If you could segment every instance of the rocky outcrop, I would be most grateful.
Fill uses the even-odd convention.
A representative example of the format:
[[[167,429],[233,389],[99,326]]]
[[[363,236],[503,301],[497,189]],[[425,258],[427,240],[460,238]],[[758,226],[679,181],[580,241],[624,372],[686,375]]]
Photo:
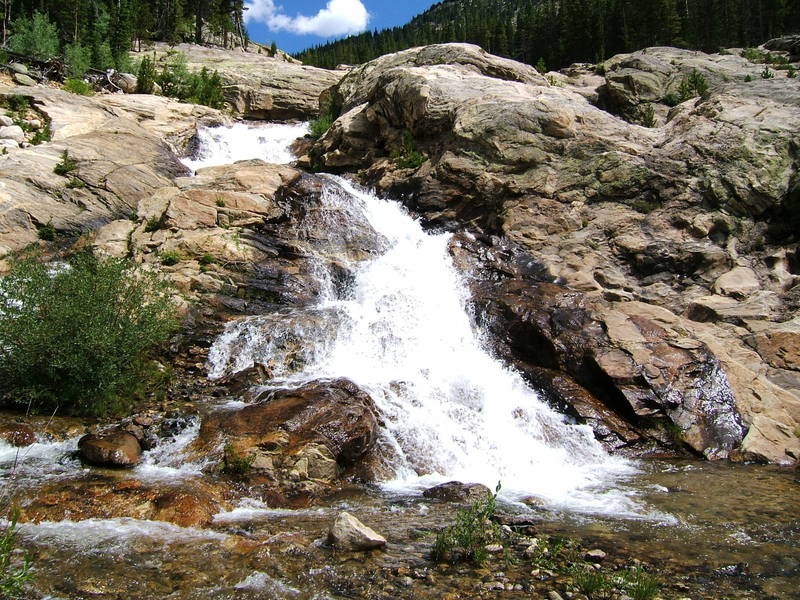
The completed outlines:
[[[0,87],[0,96],[23,95],[48,124],[53,141],[24,149],[13,149],[0,158],[0,258],[37,241],[39,229],[50,224],[58,235],[73,236],[92,230],[112,221],[134,217],[139,201],[172,184],[173,176],[189,173],[172,151],[194,133],[199,123],[211,124],[227,120],[219,111],[152,96],[109,95],[89,98],[42,86],[26,89]],[[75,167],[64,175],[56,174],[53,169],[64,160],[65,152]]]
[[[327,540],[329,544],[340,550],[349,551],[357,551],[381,548],[386,545],[386,539],[370,528],[366,526],[353,516],[346,512],[341,512],[329,529]]]
[[[319,98],[323,91],[336,84],[344,73],[302,65],[292,60],[286,60],[283,56],[273,57],[265,52],[259,53],[257,47],[250,47],[249,51],[227,50],[190,44],[180,44],[173,47],[159,42],[154,48],[157,60],[163,59],[168,52],[177,51],[186,55],[189,70],[205,68],[218,71],[223,81],[225,98],[238,116],[249,119],[282,120],[311,118],[319,113]]]
[[[480,309],[502,344],[521,326],[523,333],[505,356],[556,399],[568,399],[574,413],[599,425],[608,445],[622,448],[667,438],[676,427],[684,443],[710,456],[743,455],[779,462],[796,461],[796,439],[784,433],[798,429],[800,388],[794,364],[775,355],[792,356],[791,347],[779,350],[766,339],[786,340],[783,323],[799,308],[796,226],[797,161],[794,140],[800,132],[800,88],[780,70],[769,80],[758,75],[765,67],[733,53],[712,55],[662,47],[606,60],[604,76],[579,66],[545,80],[533,71],[462,44],[446,44],[387,55],[351,71],[332,93],[343,113],[311,151],[308,162],[323,169],[359,172],[381,191],[401,196],[433,226],[504,235],[517,255]],[[644,127],[620,118],[637,119],[640,108],[656,103],[654,127]],[[564,286],[530,285],[522,263],[535,264],[535,278]],[[689,96],[672,109],[667,106],[686,79]],[[753,413],[754,401],[772,416]],[[672,315],[673,324],[664,328],[665,314]],[[653,321],[655,307],[667,311]],[[752,351],[760,347],[768,359]]]

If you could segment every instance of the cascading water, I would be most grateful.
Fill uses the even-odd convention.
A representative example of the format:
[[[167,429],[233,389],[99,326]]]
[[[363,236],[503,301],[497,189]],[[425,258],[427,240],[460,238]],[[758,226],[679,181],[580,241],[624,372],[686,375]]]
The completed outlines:
[[[236,123],[229,127],[200,127],[197,133],[197,150],[194,156],[181,160],[185,165],[194,171],[206,167],[229,164],[239,161],[258,158],[276,164],[285,164],[295,159],[288,147],[293,141],[309,132],[307,123],[289,124],[249,125],[242,123]]]
[[[552,505],[578,510],[633,515],[639,512],[626,494],[614,490],[613,483],[634,470],[629,462],[608,456],[593,437],[590,427],[572,424],[548,407],[520,376],[493,359],[473,327],[466,307],[467,291],[452,263],[447,249],[449,235],[428,233],[397,203],[379,198],[331,175],[323,193],[325,202],[362,216],[383,239],[378,257],[352,265],[356,277],[345,294],[329,291],[312,310],[318,315],[336,315],[337,326],[330,335],[303,335],[316,344],[299,370],[278,369],[274,386],[296,386],[315,379],[347,377],[369,392],[384,417],[383,440],[396,477],[384,485],[393,490],[412,491],[448,479],[484,483],[492,487],[501,480],[506,497],[516,499],[534,495]],[[258,318],[231,322],[208,354],[211,378],[240,370],[257,362],[271,364],[282,358],[271,338],[275,330]]]

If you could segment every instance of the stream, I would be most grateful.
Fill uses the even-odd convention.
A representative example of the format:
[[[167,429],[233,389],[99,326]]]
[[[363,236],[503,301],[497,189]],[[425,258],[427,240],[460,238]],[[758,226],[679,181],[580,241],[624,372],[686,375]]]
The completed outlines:
[[[467,310],[468,291],[447,252],[449,234],[426,231],[399,203],[378,197],[339,177],[327,176],[323,200],[368,223],[378,238],[378,254],[351,264],[352,280],[342,290],[320,266],[323,292],[314,306],[292,308],[298,314],[312,314],[327,323],[309,332],[290,328],[309,319],[285,319],[285,331],[275,329],[273,321],[256,316],[231,321],[211,346],[207,367],[212,381],[261,363],[277,365],[267,388],[293,388],[321,378],[348,377],[371,395],[382,416],[380,443],[393,474],[375,485],[347,488],[317,507],[295,510],[269,508],[263,500],[234,489],[235,507],[217,514],[210,528],[198,529],[136,518],[80,519],[19,525],[22,544],[35,555],[36,587],[39,598],[295,598],[303,600],[372,597],[440,598],[466,581],[471,590],[487,579],[458,567],[434,569],[428,558],[435,530],[452,523],[455,507],[423,498],[422,490],[449,480],[501,484],[499,499],[502,510],[525,517],[544,535],[573,536],[622,556],[656,565],[686,593],[667,598],[800,598],[800,517],[798,513],[799,474],[778,468],[693,461],[633,460],[607,455],[587,426],[577,424],[550,408],[521,376],[495,359]],[[110,484],[120,489],[133,480],[164,490],[216,476],[187,450],[200,429],[200,418],[186,419],[131,471],[88,469],[72,456],[79,436],[66,431],[20,451],[0,441],[0,476],[15,485],[3,492],[22,504],[31,493],[73,485],[83,495]],[[197,154],[184,162],[191,170],[253,158],[284,164],[294,160],[287,146],[306,131],[305,125],[240,125],[199,131]],[[321,543],[334,516],[346,509],[390,540],[386,551],[356,556],[331,552]],[[280,335],[310,340],[301,360],[288,361],[281,353]],[[503,577],[514,582],[531,580],[530,566],[509,564]],[[408,571],[418,583],[410,590],[397,579]],[[502,597],[532,598],[528,592],[511,590]]]

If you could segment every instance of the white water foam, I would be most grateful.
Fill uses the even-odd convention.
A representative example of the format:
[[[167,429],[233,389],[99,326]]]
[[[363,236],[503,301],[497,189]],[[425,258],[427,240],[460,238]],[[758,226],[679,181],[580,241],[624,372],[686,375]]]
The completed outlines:
[[[53,442],[43,441],[38,441],[26,447],[16,447],[0,440],[0,476],[5,477],[13,476],[20,477],[21,482],[31,478],[37,479],[57,477],[77,472],[82,468],[79,460],[73,456],[77,449],[77,443],[81,436],[77,436],[66,440]]]
[[[275,383],[294,386],[318,378],[348,377],[371,393],[384,419],[384,440],[393,450],[396,478],[384,484],[390,491],[413,492],[452,479],[494,485],[501,480],[504,496],[511,500],[535,495],[552,506],[596,513],[639,516],[642,509],[614,483],[635,471],[631,462],[606,455],[588,426],[575,425],[547,406],[519,375],[505,367],[485,350],[466,309],[467,291],[447,252],[449,235],[430,235],[396,203],[380,199],[334,177],[326,191],[327,200],[359,207],[372,227],[387,240],[387,249],[381,256],[356,266],[356,279],[346,298],[325,298],[317,308],[345,314],[336,341],[303,370]],[[238,343],[239,348],[269,348],[270,330],[258,329],[256,320],[232,322],[211,350],[210,372],[226,372],[233,363],[249,363],[225,348]]]
[[[189,447],[198,437],[201,424],[199,418],[193,418],[191,424],[177,434],[168,438],[159,440],[158,445],[154,448],[143,452],[139,464],[134,468],[133,472],[137,478],[147,481],[167,482],[172,481],[180,481],[188,477],[200,475],[207,466],[213,462],[208,456],[194,461],[190,459]]]
[[[257,124],[237,123],[229,127],[202,127],[198,129],[198,152],[196,156],[182,159],[183,164],[194,171],[202,168],[227,164],[257,158],[276,164],[287,164],[296,158],[291,152],[288,147],[292,142],[308,133],[308,123],[288,124],[277,123]]]
[[[17,532],[26,541],[37,545],[57,547],[61,549],[69,548],[76,552],[93,555],[108,555],[123,554],[136,548],[141,542],[165,543],[188,542],[196,543],[224,541],[229,537],[225,534],[208,530],[180,527],[171,523],[130,518],[93,519],[78,521],[67,520],[55,522],[25,523],[17,525]]]

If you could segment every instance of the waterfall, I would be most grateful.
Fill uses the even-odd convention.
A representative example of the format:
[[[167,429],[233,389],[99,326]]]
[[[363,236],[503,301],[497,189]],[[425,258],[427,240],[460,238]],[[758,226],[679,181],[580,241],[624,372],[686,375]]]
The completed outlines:
[[[494,485],[501,481],[505,498],[518,499],[533,495],[551,506],[583,511],[634,515],[640,511],[616,483],[635,470],[631,462],[606,455],[588,426],[575,424],[549,407],[521,376],[492,357],[467,311],[468,292],[448,253],[449,234],[428,233],[399,203],[377,197],[337,177],[328,176],[323,201],[359,213],[383,239],[378,256],[352,265],[354,280],[345,292],[325,294],[311,310],[316,315],[336,315],[336,325],[328,335],[302,335],[316,346],[297,371],[279,370],[274,387],[298,386],[315,379],[347,377],[369,392],[380,411],[383,424],[381,441],[390,456],[395,478],[383,483],[388,489],[410,493],[450,479]],[[270,340],[275,329],[258,317],[232,321],[210,349],[209,369],[212,379],[258,362],[269,363],[281,359]]]
[[[288,147],[293,141],[309,132],[307,123],[291,124],[250,125],[243,123],[236,123],[229,127],[199,127],[196,136],[196,151],[194,155],[181,161],[194,172],[202,168],[233,163],[242,160],[258,158],[276,164],[286,164],[295,159]]]

